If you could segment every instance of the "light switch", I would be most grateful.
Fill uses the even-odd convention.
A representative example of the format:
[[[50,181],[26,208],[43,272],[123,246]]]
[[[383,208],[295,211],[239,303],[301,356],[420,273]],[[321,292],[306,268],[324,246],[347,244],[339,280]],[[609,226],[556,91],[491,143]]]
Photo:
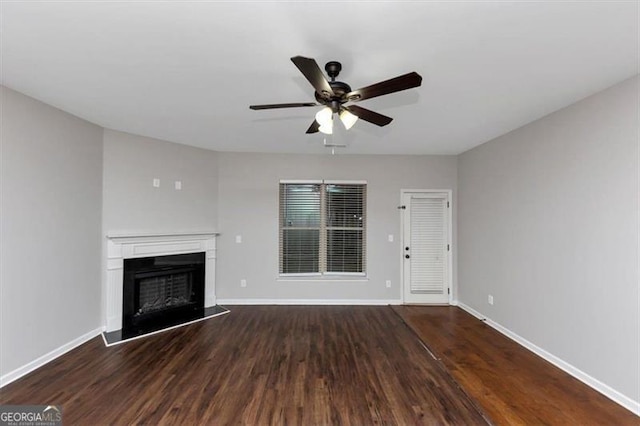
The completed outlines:
[[[388,240],[389,242],[393,242],[394,240],[394,236],[393,234],[389,234],[388,236]]]
[[[236,235],[235,239],[236,243],[242,243],[242,236],[240,235]]]
[[[175,190],[180,190],[182,189],[182,185],[181,181],[175,181]]]
[[[154,178],[153,181],[153,187],[157,187],[156,188],[160,187],[160,179],[156,178]]]

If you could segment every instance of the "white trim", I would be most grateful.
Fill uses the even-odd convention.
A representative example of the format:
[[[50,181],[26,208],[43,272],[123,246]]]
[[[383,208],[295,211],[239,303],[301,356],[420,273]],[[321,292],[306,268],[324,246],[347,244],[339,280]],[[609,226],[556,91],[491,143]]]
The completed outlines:
[[[453,190],[449,189],[401,189],[402,194],[403,193],[423,193],[427,192],[438,193],[447,193],[451,194]]]
[[[448,257],[448,286],[449,290],[448,299],[450,305],[454,305],[453,295],[457,293],[457,286],[454,288],[455,283],[453,279],[453,254],[454,250],[453,233],[453,201],[452,197],[453,193],[453,189],[401,189],[400,198],[400,207],[403,203],[405,194],[418,193],[430,193],[434,194],[438,193],[446,195],[448,204],[448,242],[449,246]],[[400,213],[400,240],[401,244],[399,256],[400,260],[400,287],[402,304],[406,303],[404,296],[404,225],[404,215]],[[456,299],[455,304],[458,303]]]
[[[331,185],[332,184],[338,184],[357,185],[367,185],[368,182],[365,180],[324,180],[322,183]]]
[[[203,252],[205,253],[205,307],[210,307],[216,305],[215,286],[216,248],[216,238],[219,234],[213,231],[209,232],[165,233],[140,233],[136,235],[129,233],[109,231],[107,235],[106,270],[106,280],[103,284],[105,297],[103,302],[104,324],[106,331],[110,332],[122,329],[123,271],[124,259]]]
[[[319,210],[319,219],[320,223],[316,226],[297,226],[280,222],[278,226],[279,238],[279,245],[278,249],[280,265],[279,270],[279,277],[298,276],[332,275],[339,276],[367,276],[366,270],[368,253],[367,248],[367,241],[368,229],[366,224],[368,213],[366,191],[367,182],[362,180],[321,180],[319,184],[320,189]],[[307,230],[319,232],[319,246],[317,271],[305,273],[283,273],[282,270],[286,269],[283,260],[284,253],[283,240],[285,231],[293,231],[295,230]],[[364,208],[361,220],[361,227],[332,226],[328,223],[329,209],[330,205],[329,198],[326,194],[328,190],[328,185],[352,185],[364,189],[361,196]],[[360,264],[358,269],[364,269],[363,272],[338,272],[326,271],[330,247],[327,242],[329,232],[334,230],[341,231],[358,231],[362,237],[362,243]],[[279,212],[280,220],[286,214],[284,210],[288,204],[287,200],[282,198],[280,193],[279,206]],[[292,182],[299,182],[291,180],[280,180],[280,189]]]
[[[230,310],[226,310],[226,311],[207,316],[203,318],[199,318],[188,322],[182,323],[166,328],[152,332],[130,338],[121,340],[120,341],[109,344],[106,340],[104,333],[101,333],[102,338],[104,343],[106,347],[109,347],[136,340],[167,331],[185,326],[191,324],[206,320],[215,317],[230,313]]]
[[[369,279],[366,273],[331,272],[326,272],[322,273],[291,273],[279,274],[276,280],[279,281],[320,281],[318,282],[327,281],[368,281]]]
[[[333,277],[331,278],[324,276],[313,277],[309,276],[281,276],[275,279],[278,282],[368,282],[369,278],[365,276],[359,277],[350,277],[342,279],[337,278]]]
[[[543,349],[498,323],[488,318],[479,312],[467,305],[458,301],[457,306],[483,321],[488,325],[527,349],[574,377],[640,417],[640,402],[635,401],[567,362]]]
[[[282,179],[278,182],[281,184],[341,184],[366,185],[368,182],[365,180],[340,180],[322,179],[316,180],[312,179],[306,180],[298,180]]]
[[[123,242],[129,242],[131,241],[142,242],[148,239],[153,241],[160,239],[163,241],[185,239],[182,237],[189,237],[188,240],[199,239],[208,239],[219,234],[218,232],[210,230],[208,231],[194,231],[172,232],[151,232],[129,231],[122,231],[110,232],[106,235],[107,239]]]
[[[324,272],[323,274],[324,276],[339,277],[361,277],[366,278],[367,274],[364,272]]]
[[[294,278],[299,277],[303,278],[314,277],[321,277],[323,273],[317,272],[313,272],[311,273],[283,273],[279,274],[279,278]]]
[[[401,299],[371,299],[367,300],[363,299],[218,299],[218,304],[224,307],[226,305],[369,305],[374,306],[385,305],[401,305]]]
[[[59,357],[99,335],[104,328],[100,327],[86,333],[75,339],[22,366],[0,377],[0,388],[5,386],[39,368]]]
[[[282,179],[278,182],[281,184],[322,184],[323,180],[295,180],[290,180]]]
[[[482,321],[486,321],[486,317],[479,312],[467,305],[462,302],[458,301],[456,302],[457,306],[464,310],[473,316]]]

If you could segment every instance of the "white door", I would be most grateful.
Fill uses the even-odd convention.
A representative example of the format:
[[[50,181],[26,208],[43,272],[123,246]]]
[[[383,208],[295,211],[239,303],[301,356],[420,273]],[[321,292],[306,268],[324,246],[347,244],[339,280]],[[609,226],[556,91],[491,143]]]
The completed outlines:
[[[450,243],[449,239],[450,219],[450,204],[448,192],[403,192],[402,196],[403,206],[403,244],[402,248],[403,268],[403,299],[405,304],[449,304],[450,272],[449,266]]]

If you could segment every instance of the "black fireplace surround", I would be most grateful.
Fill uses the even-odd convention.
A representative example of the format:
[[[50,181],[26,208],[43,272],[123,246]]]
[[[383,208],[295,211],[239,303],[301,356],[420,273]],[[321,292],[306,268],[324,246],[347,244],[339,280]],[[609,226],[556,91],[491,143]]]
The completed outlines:
[[[204,317],[205,269],[205,252],[129,259],[124,259],[123,302],[123,314],[122,337],[127,338],[148,333]]]

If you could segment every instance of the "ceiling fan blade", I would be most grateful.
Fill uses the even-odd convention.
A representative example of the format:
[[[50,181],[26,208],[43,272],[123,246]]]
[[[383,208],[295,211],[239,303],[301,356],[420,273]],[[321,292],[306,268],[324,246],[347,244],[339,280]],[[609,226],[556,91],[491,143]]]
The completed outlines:
[[[253,110],[273,109],[282,108],[306,107],[319,106],[315,103],[283,103],[281,104],[274,104],[254,105],[250,105],[249,108]]]
[[[393,118],[386,116],[364,108],[360,107],[356,105],[351,105],[343,108],[355,115],[361,119],[377,125],[381,127],[390,124]]]
[[[422,77],[415,72],[406,74],[381,82],[347,93],[344,97],[350,101],[358,101],[392,93],[420,86],[421,85]]]
[[[315,120],[314,120],[310,127],[307,129],[306,133],[308,134],[317,133],[319,130],[320,124]]]
[[[302,73],[315,89],[318,94],[324,99],[328,99],[333,96],[335,96],[333,91],[326,78],[316,62],[313,58],[308,58],[300,56],[291,57],[291,60]]]

